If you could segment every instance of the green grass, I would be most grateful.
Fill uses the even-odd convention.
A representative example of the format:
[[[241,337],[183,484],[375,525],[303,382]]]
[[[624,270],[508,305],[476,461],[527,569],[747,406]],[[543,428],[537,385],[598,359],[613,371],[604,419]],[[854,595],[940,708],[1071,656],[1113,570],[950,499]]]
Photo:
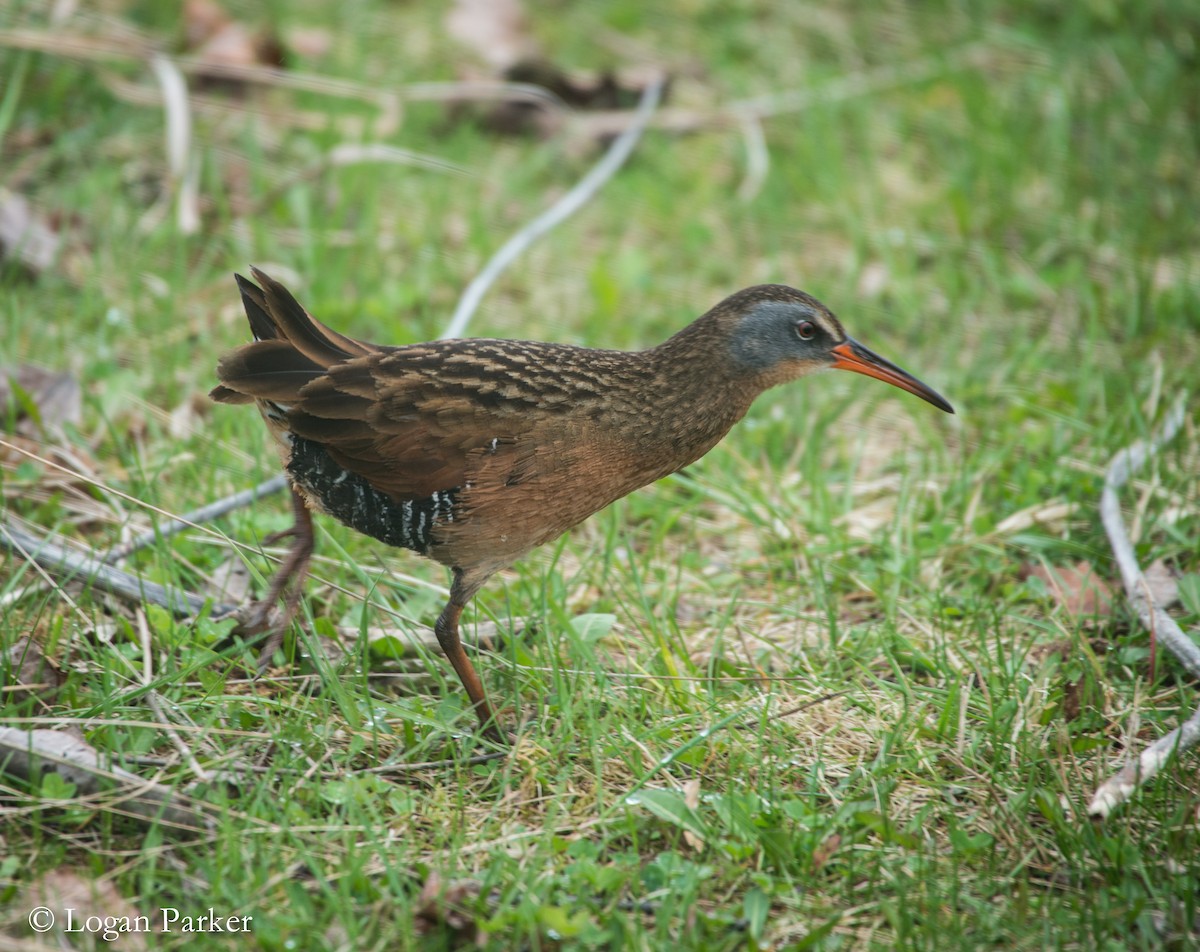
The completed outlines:
[[[1195,707],[1195,687],[1122,609],[1096,620],[1070,616],[1026,570],[1086,560],[1117,581],[1096,508],[1107,460],[1149,432],[1200,362],[1197,9],[1192,3],[792,4],[617,1],[544,7],[534,18],[537,38],[565,66],[603,69],[629,50],[657,51],[675,74],[672,105],[691,108],[929,67],[921,81],[883,83],[764,121],[770,173],[753,199],[739,200],[747,153],[736,129],[650,135],[594,203],[523,256],[486,297],[471,333],[634,348],[657,342],[736,288],[769,280],[798,285],[830,304],[855,336],[926,380],[955,403],[955,418],[854,374],[823,375],[766,394],[721,446],[686,472],[631,496],[492,581],[473,617],[535,632],[505,639],[477,667],[521,737],[511,755],[487,762],[454,674],[437,654],[392,660],[380,633],[433,621],[447,582],[441,568],[319,520],[318,559],[293,644],[302,657],[276,680],[248,683],[224,622],[181,621],[71,585],[44,587],[22,558],[2,556],[0,597],[30,587],[0,618],[0,724],[75,727],[103,756],[210,804],[219,818],[212,833],[179,835],[78,801],[57,779],[32,789],[4,777],[0,897],[10,934],[34,942],[22,925],[47,874],[83,876],[97,891],[90,913],[253,915],[252,944],[265,949],[516,948],[1192,948],[1199,944],[1196,754],[1186,754],[1101,826],[1083,813],[1095,786]],[[277,458],[254,411],[208,404],[217,356],[248,335],[230,274],[252,262],[285,279],[314,314],[344,333],[396,344],[439,334],[461,290],[504,239],[583,175],[594,158],[559,141],[495,137],[418,102],[384,141],[467,167],[468,175],[374,164],[301,175],[371,107],[313,93],[270,90],[250,100],[267,115],[197,114],[204,226],[190,237],[149,211],[165,192],[161,109],[131,103],[97,81],[101,74],[154,87],[149,70],[0,49],[0,186],[22,193],[70,230],[61,267],[32,277],[0,264],[0,354],[72,372],[85,390],[82,422],[25,445],[86,475],[73,479],[5,450],[0,474],[7,511],[97,549],[277,473]],[[331,53],[298,68],[379,88],[453,77],[464,55],[441,33],[439,4],[274,4],[279,25],[330,30]],[[1200,570],[1195,398],[1187,427],[1124,496],[1142,564],[1165,557],[1193,579]],[[136,554],[127,567],[198,591],[222,564],[244,557],[260,590],[273,565],[258,543],[289,520],[276,497]],[[56,691],[16,684],[27,635],[63,672]],[[122,17],[170,46],[183,31],[170,4],[127,7]],[[200,782],[148,703],[149,687],[210,782]],[[162,947],[245,948],[232,937],[172,934]],[[5,7],[9,25],[49,30],[36,4]],[[1058,517],[1006,530],[1009,516],[1058,504]],[[305,129],[278,118],[286,111],[319,120]]]

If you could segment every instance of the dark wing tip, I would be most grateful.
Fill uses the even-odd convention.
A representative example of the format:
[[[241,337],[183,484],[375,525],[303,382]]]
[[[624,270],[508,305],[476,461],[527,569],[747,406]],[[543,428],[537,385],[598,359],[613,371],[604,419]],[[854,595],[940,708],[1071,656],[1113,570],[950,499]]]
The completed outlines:
[[[253,397],[239,392],[223,385],[219,385],[211,390],[208,397],[213,401],[218,403],[233,404],[239,404],[250,403],[254,401]]]
[[[240,274],[234,274],[246,315],[254,337],[258,340],[267,340],[279,337],[279,333],[276,322],[271,316],[266,297],[262,289],[251,281]],[[251,267],[251,272],[261,279],[261,273]]]

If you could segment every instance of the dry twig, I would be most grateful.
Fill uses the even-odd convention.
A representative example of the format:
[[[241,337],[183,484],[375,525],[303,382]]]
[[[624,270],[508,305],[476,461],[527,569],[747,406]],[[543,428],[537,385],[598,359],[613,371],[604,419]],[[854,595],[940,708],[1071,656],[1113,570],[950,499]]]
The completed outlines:
[[[75,796],[63,806],[80,806],[87,809],[102,809],[197,832],[211,827],[212,819],[201,805],[190,803],[188,798],[169,788],[116,767],[104,767],[96,751],[86,743],[60,731],[39,729],[27,731],[9,727],[0,727],[0,770],[36,784],[44,774],[54,772],[75,786]]]
[[[1120,569],[1128,600],[1145,626],[1154,633],[1158,641],[1195,677],[1200,677],[1200,650],[1180,628],[1174,619],[1148,597],[1148,587],[1121,516],[1118,492],[1128,481],[1163,445],[1174,437],[1183,424],[1187,393],[1182,393],[1166,416],[1159,434],[1147,442],[1137,442],[1116,454],[1108,467],[1100,507],[1101,518]],[[1185,723],[1153,744],[1097,789],[1088,808],[1088,815],[1096,819],[1104,819],[1117,807],[1129,799],[1139,784],[1151,778],[1168,762],[1172,755],[1196,744],[1200,739],[1200,708]]]
[[[287,484],[286,477],[281,474],[265,481],[256,486],[199,508],[109,550],[102,558],[106,564],[116,564],[135,552],[192,527],[217,519],[233,510],[249,504],[257,499],[283,489]]]
[[[166,151],[170,181],[176,192],[177,225],[182,234],[195,234],[200,228],[199,195],[199,169],[191,148],[192,126],[188,97],[188,87],[183,75],[172,60],[160,54],[156,54],[149,60],[161,90],[165,117]]]
[[[87,553],[67,546],[65,540],[53,533],[38,536],[27,532],[7,520],[0,523],[0,547],[6,548],[62,577],[86,579],[93,588],[138,603],[150,603],[164,607],[181,616],[197,614],[208,604],[208,599],[195,594],[149,581],[131,573],[120,570]],[[234,606],[214,605],[214,614],[234,610]]]
[[[626,161],[649,123],[660,100],[665,80],[660,76],[646,86],[633,118],[601,158],[579,182],[548,209],[511,237],[497,252],[465,290],[442,337],[453,338],[461,336],[484,294],[499,275],[528,247],[540,237],[583,207]]]

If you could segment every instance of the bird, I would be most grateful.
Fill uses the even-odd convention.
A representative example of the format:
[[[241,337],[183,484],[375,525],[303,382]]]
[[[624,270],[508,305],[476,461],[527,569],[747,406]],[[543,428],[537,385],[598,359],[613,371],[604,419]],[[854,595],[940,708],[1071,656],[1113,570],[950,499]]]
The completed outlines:
[[[751,286],[729,296],[661,344],[636,352],[522,340],[466,338],[388,347],[344,336],[314,319],[281,283],[252,267],[253,280],[234,275],[254,339],[220,357],[212,399],[223,404],[256,404],[277,444],[292,491],[292,545],[263,599],[246,607],[238,626],[244,634],[270,634],[259,660],[264,667],[299,605],[301,587],[314,550],[313,509],[390,546],[408,549],[448,567],[451,577],[448,599],[435,624],[436,639],[460,680],[485,736],[501,742],[499,720],[460,637],[460,615],[492,575],[628,494],[697,461],[714,447],[765,390],[829,367],[864,374],[905,390],[949,414],[955,410],[939,393],[849,336],[833,312],[808,293],[777,284]]]

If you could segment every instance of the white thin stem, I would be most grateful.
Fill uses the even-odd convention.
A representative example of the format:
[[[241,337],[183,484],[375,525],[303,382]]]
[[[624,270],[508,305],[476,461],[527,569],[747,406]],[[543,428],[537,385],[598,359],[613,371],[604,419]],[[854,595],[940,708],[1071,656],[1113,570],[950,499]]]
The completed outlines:
[[[1142,466],[1176,435],[1183,424],[1187,395],[1184,391],[1167,413],[1158,435],[1147,441],[1139,441],[1117,453],[1109,464],[1101,497],[1100,514],[1121,573],[1128,600],[1143,623],[1157,639],[1192,675],[1200,677],[1200,650],[1171,617],[1149,597],[1149,590],[1121,515],[1118,492]],[[1153,777],[1176,754],[1200,742],[1200,712],[1199,708],[1184,724],[1149,746],[1136,759],[1098,787],[1088,807],[1088,816],[1103,820],[1131,797],[1139,785]]]
[[[261,497],[277,492],[287,486],[287,477],[280,474],[253,487],[191,511],[108,551],[102,558],[105,563],[116,564],[135,552],[152,545],[157,541],[172,536],[189,528],[217,519],[233,510],[249,504]]]
[[[1107,818],[1113,810],[1129,800],[1139,785],[1150,779],[1177,754],[1200,742],[1200,709],[1197,709],[1185,723],[1150,745],[1134,760],[1098,787],[1088,808],[1088,816],[1101,820]]]
[[[1147,586],[1121,515],[1118,491],[1167,442],[1173,438],[1182,426],[1187,393],[1180,396],[1165,416],[1159,435],[1146,442],[1140,441],[1117,453],[1109,465],[1100,504],[1100,515],[1120,570],[1128,600],[1145,626],[1156,633],[1159,641],[1194,677],[1200,678],[1200,650],[1171,617],[1147,597]]]
[[[769,174],[770,156],[761,122],[757,116],[747,113],[740,117],[740,125],[746,150],[746,169],[743,179],[736,196],[743,202],[749,202],[759,193]]]
[[[588,174],[558,201],[511,237],[496,253],[468,286],[461,297],[450,322],[442,335],[443,340],[462,336],[482,297],[500,274],[527,248],[540,237],[583,207],[627,160],[647,126],[661,98],[663,80],[659,78],[646,85],[632,121],[612,143],[609,148]]]
[[[166,56],[155,54],[150,59],[150,64],[161,89],[165,116],[166,152],[170,177],[176,191],[177,223],[182,234],[194,234],[200,227],[198,192],[198,168],[191,154],[192,125],[186,80],[176,64]]]

